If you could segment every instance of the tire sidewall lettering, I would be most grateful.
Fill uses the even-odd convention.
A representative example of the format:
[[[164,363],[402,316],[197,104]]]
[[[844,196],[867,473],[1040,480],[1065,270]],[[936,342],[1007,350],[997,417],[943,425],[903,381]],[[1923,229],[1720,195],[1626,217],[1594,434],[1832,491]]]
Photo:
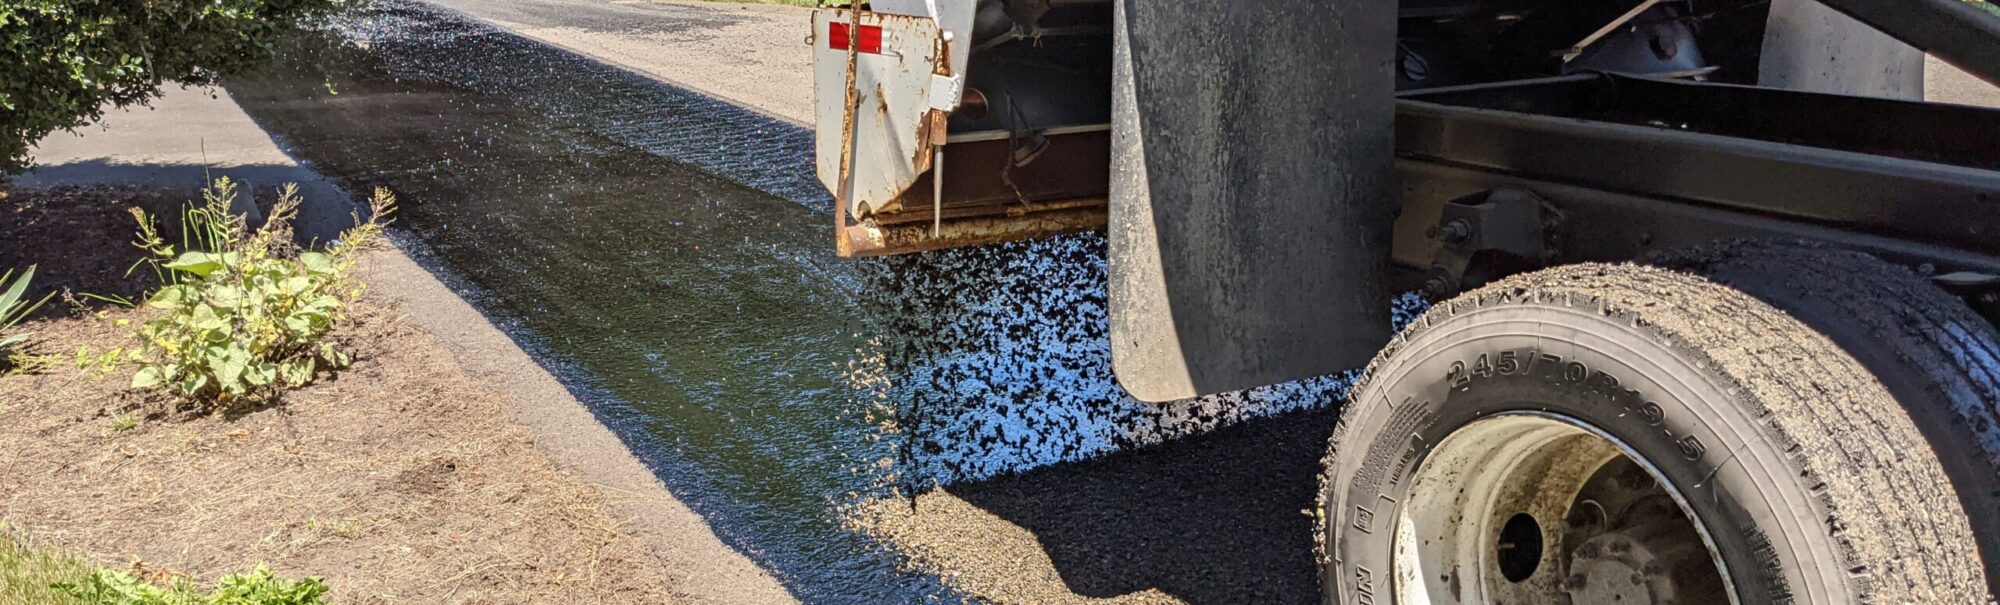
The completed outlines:
[[[1723,549],[1743,554],[1727,562],[1739,595],[1784,595],[1782,577],[1741,577],[1756,566],[1750,551],[1773,551],[1766,534],[1715,477],[1731,474],[1724,439],[1705,428],[1733,420],[1714,401],[1698,411],[1646,370],[1645,363],[1626,363],[1617,355],[1566,343],[1540,342],[1524,334],[1437,345],[1452,335],[1435,333],[1441,326],[1434,326],[1411,346],[1434,340],[1431,353],[1388,369],[1387,380],[1372,380],[1355,395],[1362,426],[1375,425],[1368,455],[1335,472],[1345,488],[1328,499],[1329,551],[1335,566],[1330,578],[1343,603],[1393,603],[1393,528],[1403,502],[1410,498],[1410,479],[1435,447],[1452,432],[1479,419],[1502,413],[1539,413],[1572,417],[1618,438],[1675,484]],[[1382,428],[1399,422],[1414,430],[1391,432]],[[1677,358],[1650,362],[1687,365],[1687,360]],[[1544,402],[1522,394],[1548,394]],[[1697,374],[1691,366],[1678,369],[1685,375]]]

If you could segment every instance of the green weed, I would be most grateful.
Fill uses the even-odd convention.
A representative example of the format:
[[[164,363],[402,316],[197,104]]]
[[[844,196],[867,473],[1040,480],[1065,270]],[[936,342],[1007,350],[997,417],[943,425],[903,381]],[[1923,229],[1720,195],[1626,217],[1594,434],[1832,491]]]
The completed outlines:
[[[261,564],[249,572],[227,576],[221,579],[212,591],[203,594],[188,579],[177,579],[163,586],[141,580],[125,572],[100,568],[80,581],[54,584],[53,589],[74,598],[86,605],[319,605],[328,589],[319,578],[287,579],[277,577],[267,566]]]
[[[139,416],[131,413],[117,413],[112,415],[110,419],[109,428],[112,432],[117,433],[129,431],[137,427],[139,423]]]
[[[363,287],[349,275],[362,250],[380,240],[395,200],[386,190],[378,190],[371,201],[371,217],[322,251],[301,251],[292,242],[290,223],[300,202],[295,187],[286,185],[263,228],[251,230],[242,216],[230,214],[237,195],[236,184],[223,177],[204,192],[203,202],[184,210],[182,240],[185,251],[166,241],[143,210],[132,211],[140,224],[137,245],[149,254],[147,262],[165,285],[144,301],[153,313],[137,329],[140,345],[123,356],[139,365],[130,385],[135,389],[164,391],[194,402],[227,407],[237,402],[272,398],[284,390],[309,385],[321,372],[348,366],[352,357],[329,336]],[[115,363],[118,355],[78,353],[78,367]]]
[[[54,550],[39,547],[24,540],[4,523],[0,523],[0,605],[320,605],[328,589],[319,578],[288,579],[277,577],[267,566],[260,564],[251,571],[223,577],[210,591],[202,592],[188,579],[176,579],[163,586],[142,580],[129,573],[100,567]]]

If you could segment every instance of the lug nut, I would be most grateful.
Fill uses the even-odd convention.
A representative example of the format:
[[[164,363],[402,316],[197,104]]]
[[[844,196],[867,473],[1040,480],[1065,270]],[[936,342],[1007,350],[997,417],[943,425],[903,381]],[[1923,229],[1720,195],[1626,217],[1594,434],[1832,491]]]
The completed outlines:
[[[1647,576],[1641,573],[1633,573],[1630,577],[1631,583],[1635,585],[1641,585],[1645,584],[1647,580]]]
[[[1423,287],[1423,291],[1425,295],[1434,300],[1442,300],[1452,293],[1453,288],[1447,280],[1441,276],[1432,276],[1425,283]]]
[[[1456,219],[1444,225],[1435,236],[1447,243],[1461,243],[1470,237],[1472,229],[1470,224],[1462,219]]]
[[[1629,550],[1629,546],[1623,540],[1615,540],[1610,542],[1606,545],[1606,549],[1613,555],[1623,555]]]
[[[1576,573],[1570,575],[1566,580],[1565,585],[1571,590],[1581,590],[1585,588],[1587,579],[1585,575],[1580,573]]]

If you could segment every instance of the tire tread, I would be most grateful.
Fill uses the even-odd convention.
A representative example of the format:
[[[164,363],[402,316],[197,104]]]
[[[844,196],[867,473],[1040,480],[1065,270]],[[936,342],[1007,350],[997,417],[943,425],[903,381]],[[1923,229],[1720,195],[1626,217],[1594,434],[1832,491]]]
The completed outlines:
[[[1773,307],[1730,286],[1694,273],[1652,266],[1592,263],[1571,265],[1510,277],[1437,305],[1392,339],[1369,364],[1349,397],[1365,397],[1377,372],[1401,349],[1429,329],[1468,311],[1500,305],[1539,305],[1591,311],[1649,333],[1690,360],[1747,406],[1746,412],[1762,421],[1761,430],[1783,448],[1818,502],[1854,586],[1868,603],[1982,603],[1986,589],[1969,528],[1951,485],[1916,426],[1882,384],[1830,339]],[[1334,430],[1324,469],[1332,469],[1350,428],[1345,414]],[[1330,490],[1322,488],[1317,517],[1323,569],[1327,564],[1326,501]],[[1774,554],[1765,558],[1768,567],[1778,564]]]

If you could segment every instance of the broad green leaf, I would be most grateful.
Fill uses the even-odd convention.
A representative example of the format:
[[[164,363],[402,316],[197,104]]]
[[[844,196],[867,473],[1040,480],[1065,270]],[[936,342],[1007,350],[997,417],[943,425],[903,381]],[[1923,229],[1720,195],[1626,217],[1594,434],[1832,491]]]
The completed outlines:
[[[188,325],[194,329],[201,332],[220,331],[226,327],[228,322],[218,312],[216,308],[208,305],[198,305],[193,309]]]
[[[236,308],[242,306],[247,298],[243,288],[229,285],[218,285],[211,287],[208,291],[208,302],[212,305],[222,308]]]
[[[269,368],[261,366],[249,366],[243,373],[244,380],[250,385],[260,387],[268,385],[272,382],[272,375],[276,372]]]
[[[209,364],[219,385],[234,392],[239,392],[242,384],[242,378],[247,366],[247,353],[239,349],[228,349],[221,355],[210,359]]]
[[[295,336],[303,337],[312,335],[316,331],[314,321],[309,317],[303,314],[295,314],[284,319],[284,322],[287,329]]]
[[[301,386],[306,384],[310,381],[315,370],[315,360],[309,356],[288,361],[279,368],[280,374],[285,383],[292,386]]]
[[[205,277],[224,266],[221,257],[210,253],[190,251],[183,253],[176,259],[163,265],[165,268],[198,276]]]
[[[321,353],[320,357],[326,361],[330,367],[341,368],[348,366],[352,361],[350,356],[332,343],[328,342],[321,345]]]
[[[323,253],[315,252],[306,252],[299,255],[299,259],[310,272],[322,274],[334,272],[337,268],[331,257]]]
[[[163,381],[160,369],[156,366],[149,366],[140,369],[133,377],[130,388],[135,389],[148,389],[156,387]]]
[[[148,305],[160,308],[171,308],[193,299],[197,291],[191,286],[183,284],[177,284],[164,287],[155,293],[148,301]]]

